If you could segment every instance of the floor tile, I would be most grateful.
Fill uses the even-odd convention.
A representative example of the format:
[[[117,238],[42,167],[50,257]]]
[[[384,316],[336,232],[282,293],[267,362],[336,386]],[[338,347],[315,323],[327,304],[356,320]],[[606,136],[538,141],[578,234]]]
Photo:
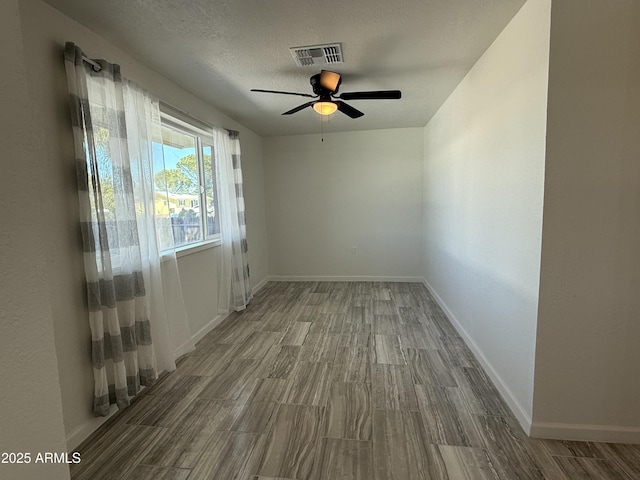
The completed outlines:
[[[269,282],[254,297],[245,311],[232,313],[198,343],[195,351],[177,360],[177,371],[166,373],[127,408],[112,417],[78,448],[83,463],[69,466],[73,480],[151,479],[170,480],[310,480],[365,479],[382,480],[517,480],[640,479],[640,446],[528,439],[480,365],[431,294],[421,283],[365,282],[308,282]]]
[[[458,385],[450,369],[445,366],[438,350],[420,350],[411,348],[405,350],[407,362],[411,370],[413,382],[417,384],[428,385],[433,385],[449,387],[457,387]]]
[[[461,388],[464,394],[470,409],[471,413],[479,415],[508,416],[514,416],[510,410],[486,375],[478,369],[462,367],[453,369],[452,371],[457,383]]]
[[[372,363],[385,364],[406,365],[406,360],[402,351],[398,336],[394,335],[373,335],[373,351]]]
[[[594,480],[634,480],[616,465],[613,461],[596,458],[576,457],[553,457],[565,474],[569,479]]]
[[[372,413],[373,409],[371,384],[365,383],[353,383],[333,382],[331,385],[326,414],[326,430],[325,437],[360,440],[371,440]]]
[[[259,464],[257,473],[262,476],[273,477],[280,477],[305,480],[309,478],[313,472],[320,436],[324,429],[324,408],[300,405],[281,405],[267,439]]]
[[[475,416],[480,434],[488,451],[493,464],[501,477],[507,479],[516,478],[526,480],[544,480],[545,477],[540,466],[535,463],[533,453],[527,443],[526,436],[514,418],[510,417],[484,416]]]
[[[630,478],[635,479],[640,478],[640,445],[631,445],[607,443],[605,444],[599,444],[599,447],[604,450],[608,458],[616,463]]]
[[[286,396],[283,402],[289,404],[297,404],[306,405],[325,406],[327,399],[332,373],[333,364],[330,363],[300,362],[297,367],[294,374]]]
[[[273,346],[279,343],[283,336],[283,334],[279,332],[274,332],[258,331],[260,332],[255,332],[241,344],[237,346],[234,360],[239,359],[262,360]]]
[[[273,419],[277,411],[278,404],[274,402],[269,402],[255,401],[246,404],[238,413],[230,427],[229,430],[250,433],[267,433]]]
[[[186,469],[166,467],[162,467],[143,465],[138,465],[127,475],[126,479],[137,480],[187,480],[191,472],[191,469]]]
[[[399,336],[403,348],[428,349],[437,349],[441,347],[441,344],[438,336],[431,335],[428,330],[427,326],[420,324],[401,324],[396,327],[396,332]]]
[[[586,457],[591,458],[599,458],[603,459],[607,457],[606,451],[597,444],[598,443],[574,441],[552,440],[541,440],[541,442],[544,447],[551,455],[558,456]]]
[[[260,437],[260,435],[240,432],[224,432],[219,435],[211,438],[188,478],[190,480],[232,479],[243,469]]]
[[[211,378],[209,382],[200,393],[198,397],[205,398],[235,400],[239,398],[241,393],[247,393],[248,387],[254,384],[254,372],[260,362],[256,360],[236,360],[231,362],[226,370],[216,376]]]
[[[373,400],[375,409],[402,410],[415,411],[419,410],[413,383],[411,379],[411,374],[408,366],[404,365],[372,365],[372,376]]]
[[[153,446],[142,460],[143,464],[172,467],[193,468],[211,437],[216,435],[216,432],[228,431],[242,408],[233,404],[207,399],[195,399],[178,423],[167,429],[162,438]]]
[[[400,319],[398,315],[386,315],[374,314],[373,319],[373,333],[379,335],[398,335],[399,333]]]
[[[306,337],[300,352],[300,358],[307,362],[333,362],[338,344],[338,337],[336,334],[320,333],[309,333]]]
[[[442,445],[465,446],[483,446],[475,423],[464,402],[459,388],[422,385],[415,385],[415,391],[420,409],[430,442]]]
[[[309,332],[310,327],[313,322],[293,322],[280,342],[281,345],[286,346],[299,346],[303,344],[306,337]]]
[[[373,431],[373,456],[375,471],[375,480],[404,480],[408,479],[417,480],[446,479],[446,467],[435,445],[431,445],[425,436],[425,429],[420,414],[416,412],[400,411],[376,410],[374,414]]]
[[[373,455],[371,442],[353,440],[330,438],[321,438],[319,444],[316,461],[313,472],[310,478],[316,480],[342,479],[347,480],[371,480],[373,477]]]
[[[340,347],[336,350],[336,354],[334,361],[333,375],[332,377],[333,381],[348,382],[371,382],[371,349],[364,347]]]
[[[485,450],[480,448],[462,447],[439,445],[438,448],[445,465],[447,476],[450,480],[500,480],[498,474]]]
[[[289,378],[289,376],[297,364],[299,358],[301,346],[282,346],[279,351],[276,357],[269,367],[267,375],[268,378],[280,378],[284,379]]]
[[[94,436],[94,442],[78,449],[81,454],[81,463],[69,465],[73,480],[109,480],[122,477],[135,467],[139,460],[164,434],[164,428],[137,425],[115,424],[109,431],[101,432]]]

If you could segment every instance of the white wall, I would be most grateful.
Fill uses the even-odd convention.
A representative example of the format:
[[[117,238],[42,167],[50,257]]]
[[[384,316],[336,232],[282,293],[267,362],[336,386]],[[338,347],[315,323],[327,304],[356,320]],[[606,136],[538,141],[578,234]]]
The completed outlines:
[[[640,3],[635,0],[563,0],[552,5],[548,127],[537,357],[535,379],[534,434],[555,437],[640,442],[640,248]]]
[[[120,64],[124,75],[166,102],[210,124],[239,130],[243,152],[249,255],[254,285],[265,278],[268,271],[262,163],[262,139],[162,76],[149,69],[107,41],[39,0],[22,0],[20,4],[25,51],[28,58],[27,75],[47,151],[39,158],[37,171],[42,179],[42,188],[39,196],[46,211],[46,247],[49,252],[45,263],[49,272],[50,306],[52,311],[57,353],[60,366],[60,380],[66,434],[71,447],[84,438],[100,422],[92,417],[93,378],[90,360],[90,338],[84,294],[84,279],[78,221],[74,158],[67,99],[67,88],[63,62],[63,46],[65,41],[72,41],[80,46],[88,55]],[[217,279],[218,249],[214,248],[179,258],[178,264],[183,284],[192,333],[200,331],[212,321],[217,313]]]
[[[0,40],[5,47],[0,55],[3,70],[0,76],[0,119],[1,145],[3,160],[0,188],[3,203],[0,212],[0,346],[0,452],[26,452],[30,454],[32,463],[25,465],[0,464],[0,478],[27,480],[46,478],[57,479],[69,478],[68,465],[35,464],[37,452],[66,452],[66,447],[62,419],[62,407],[49,296],[43,228],[44,206],[39,194],[41,186],[38,170],[40,158],[44,151],[29,97],[18,4],[17,0],[8,0],[0,5]]]
[[[273,276],[296,277],[324,277],[421,278],[421,247],[422,147],[421,128],[350,132],[326,134],[322,143],[320,134],[264,138],[265,187],[267,202],[270,272]],[[356,254],[351,252],[355,244]]]
[[[451,319],[481,360],[523,426],[528,429],[532,413],[543,194],[549,39],[550,0],[530,0],[502,32],[424,129],[424,276]]]

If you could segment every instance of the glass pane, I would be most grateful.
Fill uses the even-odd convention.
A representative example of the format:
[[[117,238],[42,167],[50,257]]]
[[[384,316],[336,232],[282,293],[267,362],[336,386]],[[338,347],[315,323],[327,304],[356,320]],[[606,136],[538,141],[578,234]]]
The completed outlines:
[[[215,167],[213,155],[213,148],[211,145],[203,144],[203,157],[205,181],[205,188],[207,224],[207,236],[210,236],[219,234],[219,225],[217,211],[217,198],[215,188]]]
[[[100,234],[98,226],[98,213],[104,221],[107,235],[110,241],[109,252],[111,259],[111,268],[117,270],[119,266],[119,245],[117,241],[117,232],[115,228],[116,216],[116,206],[114,182],[114,171],[111,157],[109,129],[99,125],[94,125],[95,165],[94,163],[95,173],[100,178],[99,187],[100,193],[95,192],[98,185],[90,180],[88,184],[90,192],[91,219],[98,271],[103,272],[108,267],[102,262],[108,260],[103,258],[100,242]],[[87,150],[87,158],[91,158],[91,153]]]
[[[156,231],[160,250],[170,249],[174,244],[173,235],[173,230],[171,225],[169,197],[166,188],[166,184],[164,168],[164,162],[163,147],[162,143],[153,142],[153,157],[155,177],[154,176],[155,187],[154,198],[155,204],[156,226]]]
[[[202,227],[199,190],[200,190],[195,137],[166,126],[162,126],[162,151],[165,165],[155,174],[156,192],[156,213],[159,227],[160,245],[165,247],[168,231],[171,231],[176,247],[202,240]]]

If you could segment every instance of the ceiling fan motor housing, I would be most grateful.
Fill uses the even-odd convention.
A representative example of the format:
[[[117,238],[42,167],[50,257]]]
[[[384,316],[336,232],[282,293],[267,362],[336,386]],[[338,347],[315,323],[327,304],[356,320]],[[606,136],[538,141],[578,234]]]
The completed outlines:
[[[312,87],[313,93],[321,97],[330,96],[337,93],[342,80],[341,77],[338,80],[334,89],[332,90],[323,87],[321,80],[321,73],[314,75],[310,77],[310,83]]]

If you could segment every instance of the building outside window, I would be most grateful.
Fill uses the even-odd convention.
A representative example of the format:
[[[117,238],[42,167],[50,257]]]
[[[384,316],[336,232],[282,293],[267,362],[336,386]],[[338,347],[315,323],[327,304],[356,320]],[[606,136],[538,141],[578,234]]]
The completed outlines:
[[[178,246],[185,246],[219,238],[219,225],[217,213],[217,197],[215,189],[215,159],[212,134],[163,113],[162,118],[162,143],[154,144],[157,161],[154,165],[155,175],[155,198],[158,233],[161,247]]]

